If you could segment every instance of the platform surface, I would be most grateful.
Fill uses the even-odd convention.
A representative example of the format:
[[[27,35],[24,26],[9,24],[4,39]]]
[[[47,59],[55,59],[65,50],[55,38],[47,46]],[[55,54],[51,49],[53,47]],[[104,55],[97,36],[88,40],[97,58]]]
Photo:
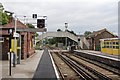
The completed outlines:
[[[39,63],[35,73],[33,77],[33,80],[37,78],[43,79],[56,80],[57,80],[57,79],[53,65],[50,57],[49,52],[46,48],[43,53],[42,57]]]
[[[120,55],[112,55],[100,52],[101,51],[97,51],[85,50],[76,50],[74,51],[81,52],[93,55],[102,57],[114,60],[119,61],[120,61]]]

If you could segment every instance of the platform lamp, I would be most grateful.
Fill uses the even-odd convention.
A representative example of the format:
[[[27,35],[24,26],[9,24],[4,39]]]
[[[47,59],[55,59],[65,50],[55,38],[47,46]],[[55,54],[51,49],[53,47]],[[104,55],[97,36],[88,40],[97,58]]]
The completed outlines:
[[[10,57],[9,62],[9,76],[11,76],[11,41],[13,33],[13,29],[9,28],[11,29],[8,29],[8,34],[10,35],[9,38],[9,59]]]
[[[68,25],[68,23],[65,23],[65,29],[66,27],[65,31],[67,31]]]
[[[66,27],[65,32],[67,32],[68,24],[69,23],[65,23],[65,29]],[[67,48],[67,38],[66,36],[65,44],[66,50]]]

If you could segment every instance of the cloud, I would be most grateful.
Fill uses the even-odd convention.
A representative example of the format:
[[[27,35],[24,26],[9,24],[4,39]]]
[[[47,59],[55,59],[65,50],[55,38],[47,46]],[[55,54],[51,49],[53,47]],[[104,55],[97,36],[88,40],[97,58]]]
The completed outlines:
[[[0,0],[3,2],[3,6],[4,5],[6,10],[12,11],[16,13],[18,15],[25,15],[30,16],[34,13],[38,13],[36,14],[43,16],[41,15],[45,15],[48,17],[47,20],[47,27],[49,31],[55,31],[59,28],[64,30],[64,23],[67,22],[69,23],[69,27],[68,28],[78,33],[80,32],[83,33],[87,30],[92,30],[90,31],[101,29],[105,27],[111,30],[115,27],[116,27],[117,27],[117,23],[118,15],[117,17],[118,10],[117,12],[118,4],[118,0],[103,0],[105,1],[99,0],[28,0],[30,1],[22,0],[10,0],[12,1],[4,0]],[[117,30],[114,31],[117,32]],[[113,27],[111,26],[115,26]]]

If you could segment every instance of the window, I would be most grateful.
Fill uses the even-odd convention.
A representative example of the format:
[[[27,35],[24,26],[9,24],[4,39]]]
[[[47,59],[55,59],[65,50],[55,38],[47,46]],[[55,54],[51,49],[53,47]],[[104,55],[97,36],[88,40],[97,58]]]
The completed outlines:
[[[109,47],[112,48],[112,46]]]
[[[116,45],[119,45],[118,41],[117,43],[116,41]]]
[[[109,42],[106,43],[109,44]]]
[[[113,45],[115,45],[115,42],[113,42]]]
[[[116,46],[116,49],[119,49],[119,46]]]
[[[109,43],[112,44],[112,42]]]
[[[115,46],[112,47],[115,49]]]

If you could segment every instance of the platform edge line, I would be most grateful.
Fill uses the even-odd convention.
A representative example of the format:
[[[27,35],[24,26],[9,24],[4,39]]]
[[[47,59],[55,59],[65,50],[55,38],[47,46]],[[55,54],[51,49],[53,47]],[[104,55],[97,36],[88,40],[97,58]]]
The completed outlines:
[[[59,80],[59,78],[60,78],[57,70],[54,62],[49,50],[48,50],[52,63],[54,68],[57,79]]]

